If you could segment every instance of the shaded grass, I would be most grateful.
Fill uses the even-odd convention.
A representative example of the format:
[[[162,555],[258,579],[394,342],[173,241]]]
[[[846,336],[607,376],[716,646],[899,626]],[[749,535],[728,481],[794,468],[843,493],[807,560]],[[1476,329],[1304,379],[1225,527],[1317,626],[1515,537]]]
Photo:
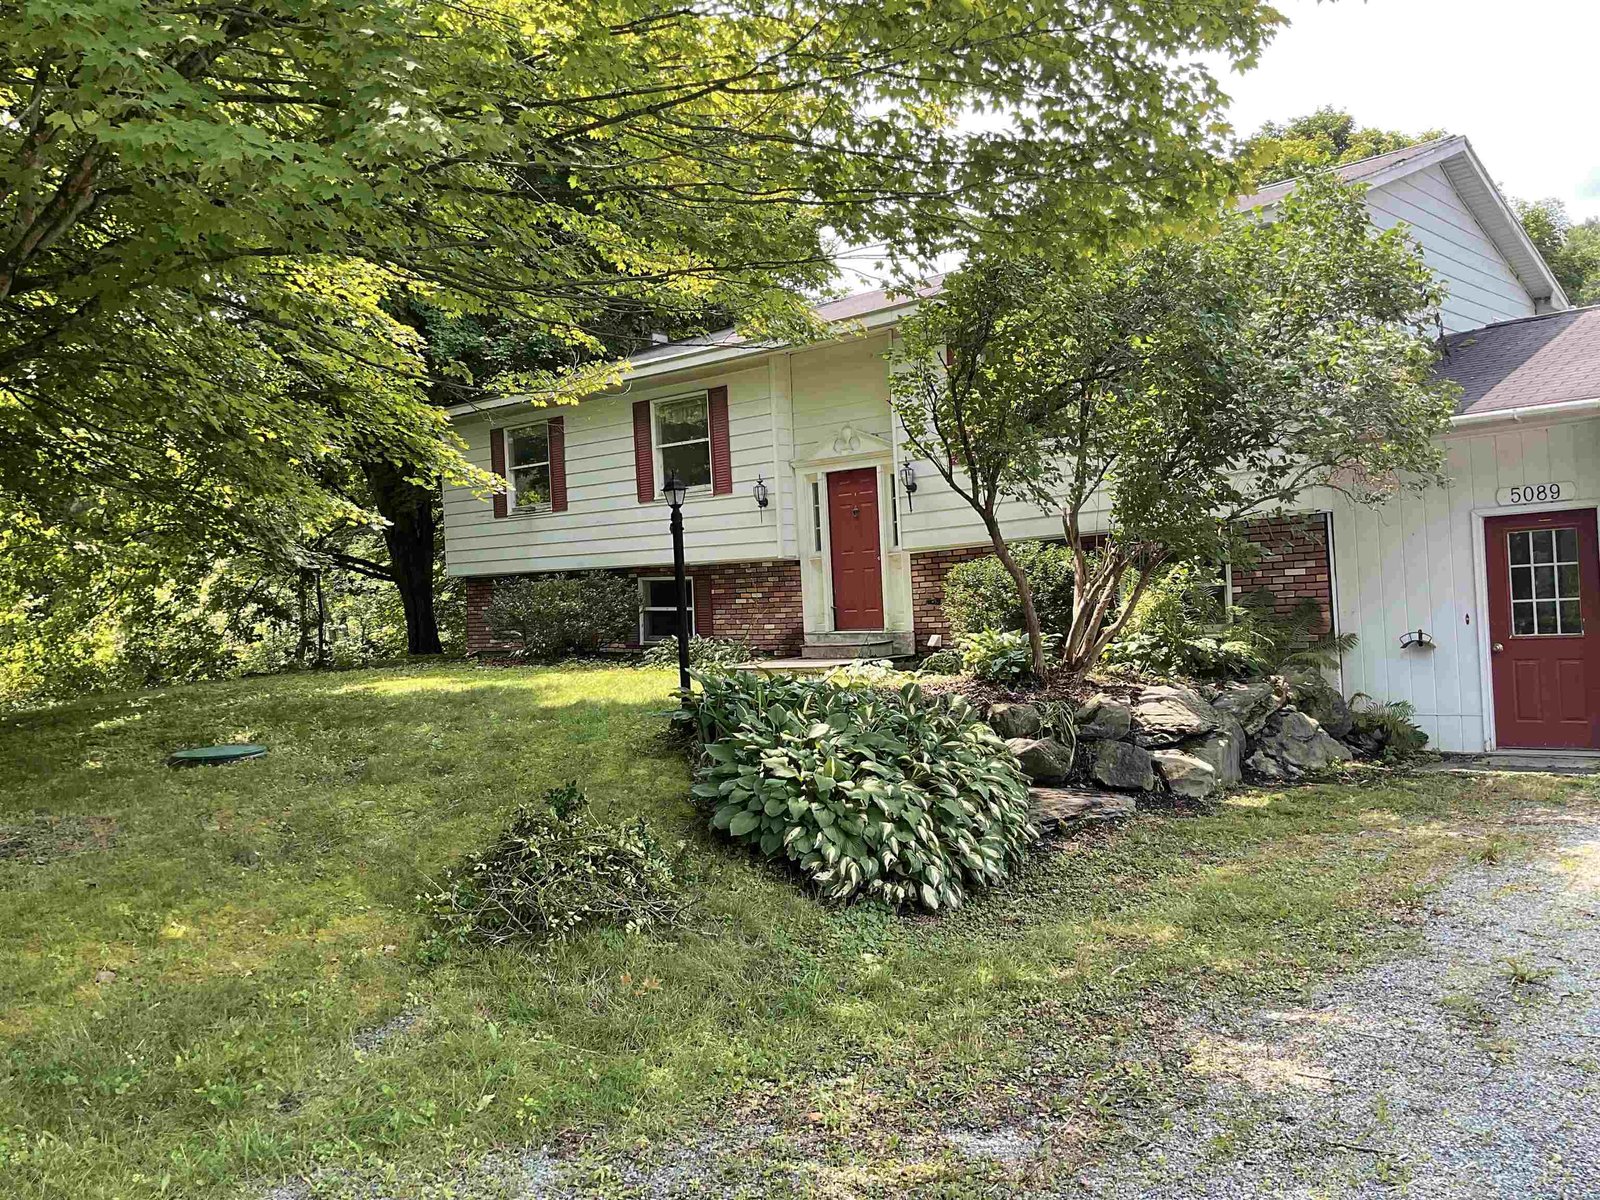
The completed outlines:
[[[1121,831],[1038,856],[1017,881],[945,920],[902,919],[871,908],[824,912],[777,874],[714,841],[687,803],[688,768],[661,736],[669,675],[624,669],[429,668],[235,682],[95,701],[0,723],[0,827],[26,831],[26,852],[0,859],[6,919],[0,931],[0,1168],[16,1196],[217,1195],[321,1165],[404,1175],[591,1126],[619,1136],[665,1136],[732,1096],[752,1097],[835,1130],[892,1126],[922,1114],[1002,1103],[1011,1074],[1044,1071],[1060,1104],[1096,1114],[1154,1087],[1120,1046],[1172,1005],[1302,987],[1320,972],[1398,944],[1407,928],[1386,918],[1418,903],[1432,874],[1479,846],[1457,824],[1511,807],[1561,801],[1582,788],[1550,779],[1435,776],[1242,795],[1210,817],[1145,816]],[[489,839],[516,804],[565,779],[578,778],[603,816],[648,815],[666,837],[691,843],[706,892],[691,933],[672,939],[599,932],[540,956],[501,948],[423,965],[414,896],[426,878]],[[171,748],[239,739],[269,744],[269,758],[233,767],[172,772],[160,764]],[[354,1038],[390,1021],[393,1033],[367,1053]]]

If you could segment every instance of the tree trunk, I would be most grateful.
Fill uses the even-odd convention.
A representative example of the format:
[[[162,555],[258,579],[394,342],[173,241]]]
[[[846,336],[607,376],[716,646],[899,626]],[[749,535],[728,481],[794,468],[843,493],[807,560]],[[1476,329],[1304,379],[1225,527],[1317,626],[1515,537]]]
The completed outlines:
[[[1001,533],[997,522],[986,516],[985,521],[996,556],[1016,583],[1022,608],[1024,624],[1028,636],[1033,674],[1041,680],[1045,678],[1047,669],[1041,627],[1031,586],[1023,570],[1011,554]]]
[[[389,522],[384,531],[393,579],[400,593],[407,627],[407,648],[409,654],[440,654],[442,650],[434,607],[435,510],[433,489],[409,481],[406,471],[390,462],[365,462],[362,468],[378,512]]]

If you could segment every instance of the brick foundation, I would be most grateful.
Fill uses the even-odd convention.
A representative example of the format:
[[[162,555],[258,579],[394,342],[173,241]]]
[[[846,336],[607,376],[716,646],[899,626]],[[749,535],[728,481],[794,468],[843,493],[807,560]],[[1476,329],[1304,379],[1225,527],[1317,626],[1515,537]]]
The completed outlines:
[[[1246,537],[1262,549],[1255,565],[1249,571],[1235,566],[1231,575],[1235,602],[1245,594],[1265,591],[1272,596],[1272,610],[1282,614],[1291,613],[1304,597],[1315,600],[1322,609],[1323,622],[1316,632],[1325,633],[1332,628],[1332,574],[1326,514],[1308,514],[1266,519],[1246,523]],[[917,650],[925,650],[929,635],[939,634],[948,645],[951,631],[943,607],[945,577],[954,566],[992,553],[990,545],[975,546],[911,554],[913,618]]]
[[[992,553],[992,546],[986,545],[915,553],[910,554],[913,625],[915,647],[919,652],[925,650],[929,636],[938,635],[946,647],[951,641],[950,625],[943,607],[945,577],[954,566]]]
[[[1332,576],[1327,515],[1319,514],[1278,517],[1249,522],[1245,528],[1247,538],[1260,548],[1260,556],[1252,569],[1233,568],[1231,582],[1236,603],[1249,593],[1267,592],[1272,598],[1272,611],[1287,615],[1307,598],[1316,601],[1324,617],[1314,632],[1325,633],[1333,629]]]
[[[696,600],[695,631],[700,636],[739,639],[760,652],[779,655],[798,655],[805,639],[799,562],[776,560],[702,566],[689,570]],[[486,610],[498,582],[534,576],[473,577],[464,581],[467,654],[484,654],[510,648],[494,640],[486,622]],[[671,576],[671,565],[630,568],[629,573],[641,577]]]

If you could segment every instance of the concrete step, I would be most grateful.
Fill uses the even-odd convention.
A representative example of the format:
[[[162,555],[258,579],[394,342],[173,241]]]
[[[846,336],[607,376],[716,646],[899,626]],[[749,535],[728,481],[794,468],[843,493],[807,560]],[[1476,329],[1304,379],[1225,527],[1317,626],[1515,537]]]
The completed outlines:
[[[859,659],[884,659],[894,655],[894,642],[892,638],[881,637],[873,640],[864,640],[809,642],[801,648],[801,656],[806,659],[846,660]]]
[[[1070,832],[1089,824],[1114,821],[1131,817],[1137,809],[1133,795],[1094,789],[1063,787],[1030,787],[1029,792],[1035,822],[1043,832]]]

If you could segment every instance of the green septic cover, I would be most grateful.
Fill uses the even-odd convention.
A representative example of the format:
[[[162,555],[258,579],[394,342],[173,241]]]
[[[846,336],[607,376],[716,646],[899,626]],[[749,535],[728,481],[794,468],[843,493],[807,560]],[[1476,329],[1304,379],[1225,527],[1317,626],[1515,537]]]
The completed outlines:
[[[179,750],[168,756],[167,765],[175,767],[203,765],[218,765],[262,757],[268,752],[266,747],[258,744],[232,744]]]

